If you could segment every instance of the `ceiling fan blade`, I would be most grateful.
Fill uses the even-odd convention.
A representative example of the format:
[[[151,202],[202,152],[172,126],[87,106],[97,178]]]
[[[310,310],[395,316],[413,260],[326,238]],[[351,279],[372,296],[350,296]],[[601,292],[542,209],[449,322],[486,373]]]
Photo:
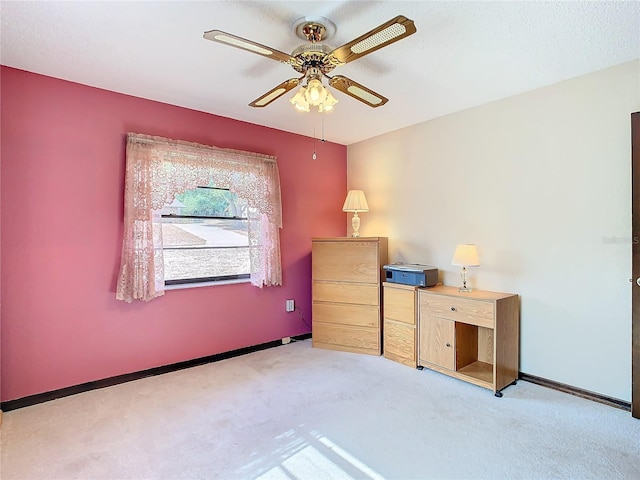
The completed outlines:
[[[336,76],[330,77],[329,84],[334,88],[374,108],[381,106],[388,102],[388,99],[346,77],[337,74]]]
[[[245,50],[254,53],[285,63],[295,63],[295,59],[289,55],[283,52],[277,50],[237,36],[218,30],[212,30],[204,33],[203,38]]]
[[[401,15],[394,18],[365,34],[342,46],[335,49],[335,50],[329,54],[344,64],[362,57],[374,51],[411,35],[417,31],[413,21]]]
[[[251,102],[248,106],[255,107],[264,107],[268,105],[280,97],[287,92],[296,87],[300,83],[301,79],[299,78],[293,78],[285,81],[268,92]]]

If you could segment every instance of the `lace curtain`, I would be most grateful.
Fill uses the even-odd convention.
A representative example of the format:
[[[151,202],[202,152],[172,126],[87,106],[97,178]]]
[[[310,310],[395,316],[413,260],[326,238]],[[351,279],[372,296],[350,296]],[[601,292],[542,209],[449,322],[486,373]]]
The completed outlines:
[[[199,144],[139,134],[129,133],[127,138],[123,244],[116,298],[128,302],[135,300],[150,300],[164,294],[164,275],[161,222],[160,212],[164,205],[173,201],[176,194],[212,182],[216,187],[228,189],[248,202],[248,228],[251,283],[257,287],[281,285],[281,271],[279,230],[282,226],[280,190],[278,168],[274,157],[247,152],[212,147]]]

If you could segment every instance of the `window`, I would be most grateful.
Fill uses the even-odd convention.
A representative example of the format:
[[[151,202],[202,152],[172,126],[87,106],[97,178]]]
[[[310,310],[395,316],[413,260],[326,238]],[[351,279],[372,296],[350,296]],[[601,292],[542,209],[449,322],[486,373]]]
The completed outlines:
[[[162,233],[163,243],[164,277],[166,285],[249,278],[250,274],[247,203],[229,190],[208,186],[201,186],[176,195],[174,202],[166,203],[162,211]]]
[[[279,232],[282,225],[281,201],[278,168],[275,158],[270,156],[139,134],[129,133],[127,137],[124,200],[124,228],[120,271],[116,288],[116,299],[128,302],[138,300],[149,301],[164,294],[166,282],[189,281],[247,275],[247,262],[231,266],[230,272],[222,269],[221,255],[225,253],[237,261],[242,251],[248,260],[250,283],[258,288],[282,285]],[[191,258],[191,266],[182,272],[185,254]],[[165,275],[165,253],[170,271]],[[165,242],[162,234],[169,231]],[[221,241],[223,237],[234,240]]]

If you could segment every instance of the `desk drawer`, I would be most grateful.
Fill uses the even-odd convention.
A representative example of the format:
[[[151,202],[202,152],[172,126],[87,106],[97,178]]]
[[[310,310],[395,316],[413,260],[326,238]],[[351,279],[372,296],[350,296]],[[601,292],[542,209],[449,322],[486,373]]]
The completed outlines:
[[[412,290],[407,290],[384,286],[384,317],[414,326],[416,324],[415,317],[415,292]]]
[[[421,310],[426,309],[428,315],[452,320],[458,322],[490,328],[494,328],[494,303],[488,301],[470,300],[443,295],[430,294],[432,295],[421,295],[420,300]]]
[[[384,355],[391,354],[408,360],[415,364],[416,356],[416,331],[415,327],[390,320],[385,319],[384,328]]]

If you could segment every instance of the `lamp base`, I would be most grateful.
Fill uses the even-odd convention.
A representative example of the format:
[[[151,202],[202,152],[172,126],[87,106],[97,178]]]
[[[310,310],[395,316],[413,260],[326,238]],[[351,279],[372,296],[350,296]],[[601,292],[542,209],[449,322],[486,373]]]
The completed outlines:
[[[360,237],[359,231],[360,223],[360,219],[356,210],[352,219],[352,226],[353,230],[352,237],[356,238]]]
[[[463,293],[467,293],[472,292],[472,288],[468,286],[467,279],[468,281],[468,271],[466,267],[467,266],[462,266],[461,271],[462,286],[459,288],[459,292]]]

